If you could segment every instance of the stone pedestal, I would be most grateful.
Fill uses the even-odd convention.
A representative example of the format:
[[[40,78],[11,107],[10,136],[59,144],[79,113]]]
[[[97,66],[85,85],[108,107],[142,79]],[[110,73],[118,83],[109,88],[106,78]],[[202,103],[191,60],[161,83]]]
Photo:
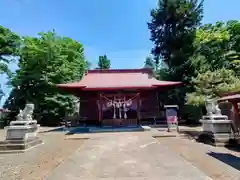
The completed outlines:
[[[9,150],[25,150],[32,147],[42,143],[42,140],[37,136],[38,134],[38,128],[39,126],[35,120],[30,120],[32,121],[12,121],[8,127],[6,129],[7,131],[6,136],[6,140],[1,142],[0,143],[0,151]]]
[[[36,138],[37,137],[38,129],[37,121],[33,121],[35,120],[31,121],[13,121],[9,124],[11,125],[7,127],[7,133],[6,140],[25,140],[25,141],[32,138]]]
[[[203,132],[199,135],[199,139],[200,141],[209,143],[216,146],[221,146],[228,145],[229,141],[232,139],[234,139],[234,136],[232,132],[232,121],[227,119],[229,118],[227,116],[219,115],[211,115],[209,116],[203,116],[203,119],[199,121],[202,123]]]

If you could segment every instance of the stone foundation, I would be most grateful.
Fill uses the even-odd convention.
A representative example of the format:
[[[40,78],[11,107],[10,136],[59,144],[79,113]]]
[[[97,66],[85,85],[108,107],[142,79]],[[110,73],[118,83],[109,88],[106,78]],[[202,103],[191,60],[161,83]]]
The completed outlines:
[[[229,145],[229,143],[233,138],[234,140],[234,136],[231,130],[232,121],[223,119],[221,120],[212,120],[205,118],[202,121],[201,119],[203,130],[203,132],[199,135],[198,140],[198,141],[214,145],[215,146],[222,146]],[[223,115],[222,117],[224,117]]]
[[[39,124],[38,126],[37,121],[12,121],[8,127],[7,128],[6,140],[0,142],[0,152],[9,151],[17,152],[19,151],[23,151],[35,146],[43,143],[41,139],[37,136],[38,134],[38,130]]]
[[[229,145],[230,141],[234,139],[234,136],[228,133],[217,133],[207,132],[205,131],[203,132],[199,135],[197,140],[200,142],[201,142],[213,145],[214,146],[224,146]]]
[[[4,151],[10,151],[14,152],[25,151],[29,149],[38,145],[42,144],[44,142],[38,137],[30,139],[26,140],[28,141],[18,140],[8,140],[0,142],[0,153],[4,153]]]

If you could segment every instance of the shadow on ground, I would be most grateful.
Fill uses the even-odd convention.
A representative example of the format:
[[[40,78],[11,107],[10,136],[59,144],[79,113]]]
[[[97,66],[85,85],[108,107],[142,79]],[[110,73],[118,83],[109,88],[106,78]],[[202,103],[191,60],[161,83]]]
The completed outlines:
[[[101,133],[118,132],[137,132],[146,130],[144,128],[140,126],[126,127],[111,127],[113,126],[106,127],[102,127],[94,126],[90,127],[85,126],[87,127],[67,127],[69,128],[63,127],[59,127],[52,129],[44,131],[39,132],[39,133],[56,132],[63,132],[67,135],[78,134],[95,133]]]
[[[224,147],[227,148],[229,150],[237,152],[240,152],[240,143],[239,145],[238,141],[234,140],[232,140],[231,144],[227,146]]]
[[[180,130],[180,134],[187,137],[191,139],[193,139],[197,140],[199,135],[201,132],[197,130]]]
[[[210,139],[208,138],[210,137],[204,134],[202,134],[202,132],[198,130],[181,130],[180,134],[185,137],[189,139],[195,140],[197,142],[205,144],[213,144],[214,142]]]
[[[201,132],[202,131],[196,130],[181,130],[180,133],[181,135],[190,139],[193,139],[200,143],[213,145],[214,143],[213,139],[210,139],[208,135]],[[240,152],[240,144],[239,144],[237,139],[230,139],[228,145],[224,146],[226,149],[237,152]]]
[[[211,152],[206,154],[210,155],[209,156],[213,157],[222,162],[231,166],[236,169],[240,171],[240,158],[231,154],[227,153],[221,153]]]
[[[183,123],[179,123],[179,126],[184,126],[194,128],[200,127],[203,125],[201,123],[191,124]]]
[[[64,127],[56,127],[54,128],[47,129],[45,130],[39,131],[39,134],[43,133],[54,132],[64,132],[68,130]]]

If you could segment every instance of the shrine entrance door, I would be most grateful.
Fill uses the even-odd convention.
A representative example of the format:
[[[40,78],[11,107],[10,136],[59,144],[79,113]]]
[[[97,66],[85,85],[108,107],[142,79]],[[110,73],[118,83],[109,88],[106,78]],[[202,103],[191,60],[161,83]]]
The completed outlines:
[[[105,95],[101,95],[102,102],[101,106],[102,122],[103,125],[120,126],[128,126],[132,125],[134,126],[138,125],[138,95],[140,94],[117,94]]]

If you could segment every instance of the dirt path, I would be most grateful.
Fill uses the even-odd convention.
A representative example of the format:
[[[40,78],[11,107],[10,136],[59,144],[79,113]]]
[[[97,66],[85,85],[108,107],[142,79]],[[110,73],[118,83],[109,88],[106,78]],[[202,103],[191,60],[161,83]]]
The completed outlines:
[[[230,151],[224,148],[213,147],[211,146],[198,143],[193,140],[185,139],[177,137],[175,138],[157,138],[160,143],[161,144],[168,147],[172,150],[179,154],[187,160],[214,180],[240,180],[240,153]]]

